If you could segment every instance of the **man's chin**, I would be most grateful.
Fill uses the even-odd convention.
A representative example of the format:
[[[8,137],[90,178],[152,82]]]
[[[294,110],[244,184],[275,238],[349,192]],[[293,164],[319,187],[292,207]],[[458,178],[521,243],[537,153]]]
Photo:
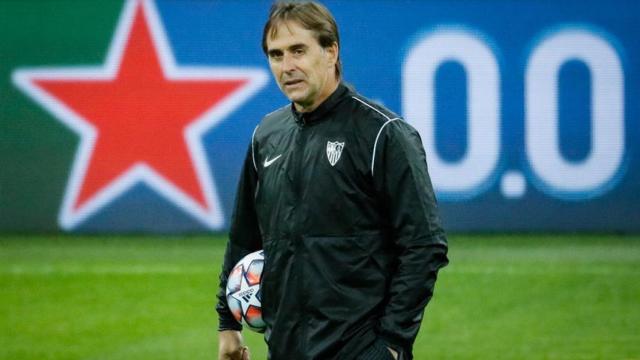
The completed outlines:
[[[302,90],[304,89],[296,88],[289,88],[285,87],[284,90],[284,91],[288,98],[292,99],[297,98],[303,97],[305,95],[305,91]]]
[[[297,93],[290,93],[292,94],[287,94],[288,99],[294,103],[302,105],[307,103],[308,101],[308,96],[305,95],[307,94]]]

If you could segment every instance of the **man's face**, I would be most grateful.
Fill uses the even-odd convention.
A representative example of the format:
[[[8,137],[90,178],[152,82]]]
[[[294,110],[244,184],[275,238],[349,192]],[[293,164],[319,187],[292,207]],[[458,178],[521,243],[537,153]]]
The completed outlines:
[[[295,104],[298,111],[310,111],[314,109],[331,94],[337,83],[334,75],[338,52],[337,45],[326,48],[322,48],[315,37],[312,31],[304,28],[294,21],[282,22],[277,28],[276,35],[267,37],[267,53],[271,70],[281,90]]]

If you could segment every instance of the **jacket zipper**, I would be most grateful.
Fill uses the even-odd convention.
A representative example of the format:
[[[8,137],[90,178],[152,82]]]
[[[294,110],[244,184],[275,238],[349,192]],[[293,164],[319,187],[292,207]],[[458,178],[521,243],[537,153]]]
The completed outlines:
[[[296,144],[296,148],[297,162],[295,166],[294,199],[296,203],[296,213],[294,214],[295,222],[294,237],[296,254],[295,255],[295,266],[298,270],[298,288],[300,292],[300,304],[302,328],[301,326],[300,356],[305,356],[307,345],[308,320],[307,311],[307,293],[304,282],[305,274],[304,263],[305,265],[305,256],[302,232],[304,216],[301,202],[302,196],[302,170],[307,131],[307,127],[303,116],[302,123],[298,128],[298,138]]]

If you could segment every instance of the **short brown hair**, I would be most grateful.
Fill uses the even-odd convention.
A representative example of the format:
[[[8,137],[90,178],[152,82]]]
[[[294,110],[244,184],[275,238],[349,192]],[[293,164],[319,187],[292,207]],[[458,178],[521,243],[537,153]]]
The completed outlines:
[[[320,46],[324,48],[332,46],[334,43],[339,46],[339,36],[337,24],[333,16],[327,8],[321,4],[313,1],[276,1],[271,8],[268,19],[264,27],[262,41],[262,47],[265,54],[268,52],[267,45],[267,35],[272,37],[276,35],[278,25],[287,21],[294,21],[306,29],[313,31]],[[340,62],[339,52],[335,68],[335,75],[338,80],[341,76],[341,60]]]

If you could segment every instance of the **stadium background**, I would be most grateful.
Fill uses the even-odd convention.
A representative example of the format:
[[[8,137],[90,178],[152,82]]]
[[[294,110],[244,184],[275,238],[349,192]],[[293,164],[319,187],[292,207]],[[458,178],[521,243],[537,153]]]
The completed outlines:
[[[287,103],[271,77],[259,43],[268,1],[52,1],[0,1],[0,300],[0,359],[152,358],[210,358],[215,344],[213,295],[240,166],[253,129],[263,115]],[[392,108],[421,131],[446,228],[451,234],[452,266],[444,271],[416,348],[417,358],[640,359],[639,271],[640,189],[639,140],[640,136],[638,23],[640,6],[637,1],[509,1],[505,0],[413,1],[370,1],[325,1],[340,25],[345,79],[365,95]],[[230,108],[189,141],[202,150],[199,190],[182,186],[185,178],[166,176],[175,187],[158,187],[149,176],[91,204],[91,197],[102,189],[95,185],[81,201],[73,197],[83,187],[72,181],[74,169],[81,168],[82,135],[40,90],[50,73],[73,73],[74,69],[102,69],[117,46],[117,29],[122,29],[123,49],[128,49],[128,23],[136,13],[153,35],[156,50],[161,47],[178,75],[197,69],[210,78],[231,73],[254,79],[253,87]],[[258,359],[265,356],[259,337],[247,334]],[[214,190],[204,201],[187,201],[204,188]],[[107,188],[116,175],[101,183]]]
[[[553,230],[638,231],[640,227],[640,203],[631,195],[640,193],[640,170],[638,155],[639,116],[638,85],[637,1],[615,1],[612,7],[600,1],[444,1],[328,2],[341,27],[345,79],[364,94],[398,112],[422,132],[446,227],[452,230]],[[209,204],[207,216],[222,217],[221,223],[205,223],[184,205],[166,196],[144,182],[136,182],[78,220],[62,227],[63,200],[71,191],[71,173],[80,151],[80,135],[21,86],[16,73],[104,66],[119,20],[125,19],[122,2],[85,3],[28,1],[3,3],[1,71],[2,75],[1,138],[0,230],[13,231],[133,232],[198,232],[227,229],[239,170],[253,129],[263,115],[287,103],[270,76],[260,45],[262,19],[269,8],[269,2],[158,1],[154,8],[177,68],[197,67],[217,71],[233,68],[257,72],[266,77],[241,103],[198,136],[206,157],[204,171],[210,174],[199,186],[214,186],[220,206]],[[557,103],[557,111],[535,109],[545,109]],[[113,151],[107,161],[121,156]],[[104,179],[103,187],[118,176]],[[180,179],[168,178],[180,188]]]

